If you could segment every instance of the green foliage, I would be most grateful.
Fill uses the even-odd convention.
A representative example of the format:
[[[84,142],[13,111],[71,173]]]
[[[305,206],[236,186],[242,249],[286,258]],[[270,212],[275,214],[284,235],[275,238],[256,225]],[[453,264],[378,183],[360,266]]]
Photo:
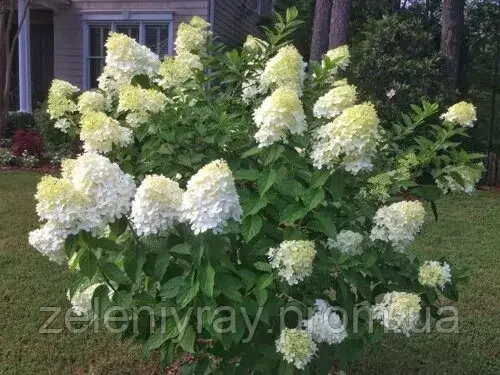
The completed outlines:
[[[10,112],[7,118],[6,137],[12,137],[17,130],[21,130],[34,128],[36,124],[35,118],[34,118],[33,114],[25,112],[17,111],[19,112]]]
[[[406,109],[409,103],[419,102],[422,98],[442,101],[444,90],[442,83],[444,78],[441,58],[437,51],[436,40],[429,27],[424,24],[420,17],[404,14],[398,14],[381,19],[368,21],[362,30],[362,37],[356,38],[361,42],[354,44],[352,49],[353,59],[351,73],[354,81],[362,91],[362,97],[375,102],[378,110],[382,113],[384,118],[392,120],[396,119],[398,113]],[[389,92],[394,89],[393,95]]]
[[[47,112],[47,102],[42,103],[35,109],[33,114],[35,122],[35,127],[43,138],[45,147],[47,153],[46,157],[52,161],[55,165],[63,159],[69,157],[73,154],[75,148],[73,139],[67,134],[54,127],[54,121],[52,120]]]

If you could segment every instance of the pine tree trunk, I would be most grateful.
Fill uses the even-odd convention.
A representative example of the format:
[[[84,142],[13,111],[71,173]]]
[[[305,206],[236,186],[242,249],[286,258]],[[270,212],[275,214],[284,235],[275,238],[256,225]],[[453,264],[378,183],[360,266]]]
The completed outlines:
[[[316,0],[314,20],[313,25],[311,46],[310,59],[312,61],[316,61],[320,60],[323,54],[327,51],[329,42],[329,30],[330,22],[331,4],[332,0]]]
[[[338,47],[347,43],[348,36],[348,32],[351,10],[351,0],[333,0],[332,3],[331,19],[330,24],[329,47],[331,49]]]
[[[443,0],[441,18],[441,52],[444,58],[448,80],[448,86],[451,91],[455,91],[457,87],[460,63],[460,56],[464,27],[464,12],[465,0]]]

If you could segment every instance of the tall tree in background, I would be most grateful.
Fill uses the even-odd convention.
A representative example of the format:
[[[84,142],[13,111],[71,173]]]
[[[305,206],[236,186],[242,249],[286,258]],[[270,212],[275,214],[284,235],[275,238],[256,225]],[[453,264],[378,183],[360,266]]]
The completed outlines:
[[[448,79],[448,85],[450,90],[456,90],[457,86],[460,66],[461,51],[464,28],[464,12],[465,0],[443,0],[441,16],[441,43],[440,48],[445,60]]]
[[[330,17],[332,0],[316,0],[315,11],[312,32],[311,50],[310,55],[310,60],[320,60],[322,55],[328,50],[329,39]]]
[[[26,1],[24,9],[17,9],[21,17],[16,20],[16,0],[0,0],[0,88],[1,92],[0,101],[0,138],[4,137],[6,133],[7,124],[7,117],[10,107],[10,94],[12,83],[12,72],[14,60],[14,54],[20,31],[29,10],[30,0]]]
[[[351,13],[352,0],[332,0],[332,5],[330,25],[329,46],[330,49],[343,45],[347,43],[349,25]]]

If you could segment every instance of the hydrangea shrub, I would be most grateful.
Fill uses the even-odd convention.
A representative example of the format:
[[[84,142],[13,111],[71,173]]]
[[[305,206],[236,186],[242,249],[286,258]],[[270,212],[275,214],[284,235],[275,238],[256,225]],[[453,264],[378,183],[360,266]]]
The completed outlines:
[[[60,130],[79,135],[86,151],[75,159],[63,161],[61,177],[46,177],[40,182],[36,196],[42,227],[30,233],[30,244],[52,260],[68,264],[75,278],[68,292],[76,314],[89,314],[96,319],[111,319],[106,309],[117,306],[127,312],[123,335],[143,343],[145,355],[158,350],[164,366],[190,352],[197,360],[187,366],[184,373],[285,374],[303,371],[325,374],[337,365],[358,358],[365,344],[377,345],[384,329],[409,335],[419,323],[425,308],[430,308],[435,319],[440,316],[435,304],[439,296],[457,299],[456,284],[465,276],[447,260],[421,262],[406,255],[407,248],[421,231],[427,208],[436,212],[436,199],[449,192],[471,192],[481,174],[480,156],[461,150],[459,141],[476,118],[472,105],[453,107],[440,118],[437,105],[425,102],[402,115],[400,124],[386,124],[373,104],[356,102],[356,87],[341,77],[350,64],[347,45],[327,53],[321,63],[308,65],[286,38],[300,23],[293,8],[283,17],[278,15],[274,29],[265,29],[266,41],[251,36],[240,50],[227,51],[213,42],[207,22],[197,18],[179,27],[175,57],[160,58],[125,35],[112,34],[107,42],[106,66],[96,91],[82,93],[71,84],[55,80],[50,91],[48,111]],[[214,329],[214,322],[224,318],[234,329]],[[353,316],[354,307],[364,307],[369,314]],[[202,306],[206,310],[201,319],[194,311]],[[287,308],[302,314],[283,314]],[[249,319],[257,323],[252,330],[247,323]],[[234,314],[220,313],[228,306]],[[372,317],[375,329],[368,329]]]

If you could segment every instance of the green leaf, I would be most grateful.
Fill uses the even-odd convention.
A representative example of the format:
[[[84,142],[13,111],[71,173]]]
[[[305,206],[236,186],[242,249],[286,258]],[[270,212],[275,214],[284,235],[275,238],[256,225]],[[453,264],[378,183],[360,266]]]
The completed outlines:
[[[256,300],[259,306],[264,306],[268,298],[268,293],[266,289],[255,289],[254,293],[256,298]]]
[[[174,247],[170,248],[169,252],[174,253],[180,254],[187,255],[191,254],[191,245],[184,243],[173,246]]]
[[[260,276],[256,283],[256,288],[259,289],[265,289],[270,285],[272,284],[274,277],[272,273],[268,273]]]
[[[260,261],[254,263],[254,267],[258,270],[265,272],[272,272],[272,268],[270,264],[266,262],[260,262]]]
[[[271,169],[264,171],[259,178],[258,182],[259,192],[260,196],[262,197],[271,187],[276,181],[277,175],[277,173],[275,169]]]
[[[289,362],[281,361],[278,370],[278,375],[293,375],[294,373],[294,368],[291,364],[287,363]]]
[[[126,273],[132,280],[136,280],[140,276],[141,272],[146,260],[145,252],[143,248],[139,246],[133,246],[126,251],[124,255],[124,268]]]
[[[191,326],[192,325],[188,325],[185,330],[183,334],[182,338],[179,343],[183,350],[187,352],[194,353],[194,347],[196,336],[196,334],[194,330]]]
[[[214,268],[212,267],[210,263],[206,263],[200,270],[200,276],[199,274],[200,284],[200,288],[202,292],[206,295],[210,297],[213,297],[214,280],[215,272]]]
[[[287,23],[290,23],[297,18],[298,14],[298,11],[296,7],[291,7],[287,9],[286,14],[286,19]]]
[[[80,256],[79,257],[79,264],[82,271],[89,279],[92,279],[95,274],[97,271],[97,259],[96,257],[91,250],[85,248],[85,249],[81,250],[82,252]]]
[[[295,203],[288,206],[281,212],[280,219],[280,223],[289,225],[294,223],[296,221],[303,218],[305,215],[307,211],[305,207],[298,203]]]
[[[179,297],[180,297],[178,303],[179,301],[180,308],[182,309],[188,305],[196,296],[198,293],[200,285],[199,286],[199,281],[195,281],[185,292],[184,294],[180,294]]]
[[[263,151],[264,149],[257,146],[254,147],[247,151],[242,154],[241,158],[243,158],[243,159],[254,155],[259,153]]]
[[[252,216],[247,217],[243,220],[242,227],[242,234],[244,238],[247,243],[259,233],[262,228],[262,219],[260,216],[256,215],[252,215]]]
[[[311,179],[311,183],[310,187],[313,188],[319,187],[323,186],[330,176],[330,172],[328,171],[315,171]]]
[[[235,180],[243,180],[254,181],[258,179],[259,175],[259,171],[254,169],[239,169],[234,172],[234,176]]]
[[[314,189],[309,189],[304,195],[302,199],[304,203],[308,210],[312,210],[325,201],[325,193],[323,189],[324,188],[316,188]]]
[[[145,345],[144,350],[145,353],[148,353],[158,348],[162,345],[168,340],[174,338],[178,334],[178,330],[177,325],[174,319],[170,319],[165,322],[165,327],[160,327],[160,330],[155,332],[149,336],[149,338]]]
[[[336,236],[337,232],[335,224],[330,214],[326,212],[320,212],[318,213],[314,213],[314,220],[308,224],[308,228],[310,228],[316,231],[324,234],[331,238],[333,238]]]
[[[125,272],[119,269],[114,263],[108,263],[101,264],[100,268],[105,276],[109,279],[118,283],[119,284],[123,285],[127,285],[131,284],[131,280],[130,279]]]
[[[166,252],[159,254],[156,259],[154,271],[155,274],[155,278],[160,281],[163,277],[169,265],[172,258],[170,254]]]
[[[186,283],[185,279],[181,277],[175,277],[170,279],[161,287],[160,291],[159,296],[167,299],[175,297],[179,294],[180,289],[184,287]]]

